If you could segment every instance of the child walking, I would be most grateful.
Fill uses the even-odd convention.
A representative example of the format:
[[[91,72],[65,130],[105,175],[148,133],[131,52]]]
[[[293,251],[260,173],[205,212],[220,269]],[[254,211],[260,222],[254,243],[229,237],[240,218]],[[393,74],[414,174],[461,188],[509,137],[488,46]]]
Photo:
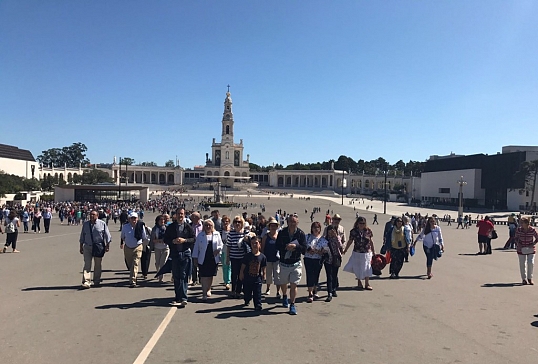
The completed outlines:
[[[260,237],[254,236],[249,238],[244,238],[250,240],[251,252],[245,255],[242,262],[239,278],[243,283],[244,298],[245,306],[249,306],[251,299],[253,299],[256,312],[262,310],[261,297],[262,282],[265,278],[267,261],[265,255],[261,253],[260,249],[261,247]]]

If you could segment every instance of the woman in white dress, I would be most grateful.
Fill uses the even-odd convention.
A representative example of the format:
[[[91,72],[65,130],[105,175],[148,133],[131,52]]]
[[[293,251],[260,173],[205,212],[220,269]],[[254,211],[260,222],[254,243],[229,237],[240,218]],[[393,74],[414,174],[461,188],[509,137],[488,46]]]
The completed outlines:
[[[358,281],[358,289],[373,290],[369,283],[369,279],[372,275],[372,270],[371,263],[372,257],[375,253],[375,249],[373,239],[373,233],[370,228],[367,227],[365,217],[359,217],[356,221],[350,233],[350,237],[344,250],[344,255],[353,243],[353,251],[348,263],[344,266],[344,271],[351,273],[354,273]],[[364,287],[362,284],[361,280],[364,280]]]

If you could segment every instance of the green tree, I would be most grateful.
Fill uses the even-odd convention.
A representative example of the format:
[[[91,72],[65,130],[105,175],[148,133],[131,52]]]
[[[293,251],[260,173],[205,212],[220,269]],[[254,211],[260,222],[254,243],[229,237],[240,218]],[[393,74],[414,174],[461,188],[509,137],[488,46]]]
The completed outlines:
[[[109,174],[103,171],[96,169],[91,169],[83,172],[81,180],[82,184],[91,184],[104,183],[108,182],[109,183],[113,182],[112,178],[109,175]]]
[[[175,162],[172,160],[167,160],[169,161],[165,162],[165,167],[175,167]]]
[[[50,191],[52,190],[54,185],[55,185],[54,181],[54,177],[50,176],[47,175],[44,179],[41,180],[41,189],[44,191]]]
[[[29,191],[34,191],[39,190],[41,189],[41,185],[39,181],[35,178],[30,178],[32,179],[25,179],[23,180],[23,184],[24,190]]]
[[[340,170],[356,172],[358,171],[358,165],[352,158],[342,155],[341,155],[335,163],[335,169]]]
[[[140,166],[156,166],[158,165],[154,162],[143,162],[138,165]]]
[[[250,171],[262,172],[260,171],[262,171],[262,167],[254,163],[249,163],[249,167]]]
[[[71,146],[60,148],[53,148],[43,151],[42,154],[37,157],[38,162],[39,162],[45,166],[61,167],[66,166],[69,168],[78,168],[80,165],[85,166],[89,164],[89,161],[86,156],[87,147],[82,143],[78,142],[71,145]]]
[[[126,158],[120,158],[120,164],[125,165],[133,165],[135,164],[135,160],[129,157],[124,157]]]
[[[525,190],[530,191],[531,195],[530,207],[532,211],[536,210],[534,202],[536,186],[538,174],[538,159],[533,161],[528,161],[522,162],[519,169],[518,174],[523,176],[525,183]]]

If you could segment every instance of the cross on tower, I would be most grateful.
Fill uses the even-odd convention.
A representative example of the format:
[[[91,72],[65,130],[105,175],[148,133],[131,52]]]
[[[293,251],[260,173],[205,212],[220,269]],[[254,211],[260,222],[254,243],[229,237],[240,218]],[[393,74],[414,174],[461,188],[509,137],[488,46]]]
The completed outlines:
[[[230,89],[230,85],[228,83],[227,87],[228,89],[228,93]]]

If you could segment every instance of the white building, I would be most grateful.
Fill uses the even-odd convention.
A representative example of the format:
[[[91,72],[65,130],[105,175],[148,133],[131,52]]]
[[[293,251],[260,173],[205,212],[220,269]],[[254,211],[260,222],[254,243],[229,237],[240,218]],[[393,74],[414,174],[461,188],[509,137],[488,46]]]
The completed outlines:
[[[23,150],[11,145],[0,144],[0,171],[10,174],[29,179],[34,178],[38,178],[38,167],[40,165],[36,162],[32,154],[29,150]]]
[[[522,176],[517,173],[520,168],[522,162],[538,160],[538,147],[532,146],[507,146],[502,148],[502,153],[491,155],[480,154],[465,156],[452,155],[445,158],[432,158],[426,162],[425,169],[421,176],[421,190],[422,200],[426,202],[457,206],[459,201],[460,178],[465,182],[462,188],[462,194],[465,206],[472,207],[486,207],[492,209],[507,209],[513,211],[526,211],[531,210],[531,199],[532,193],[525,184]],[[538,191],[535,191],[535,201],[538,197]],[[536,201],[533,208],[536,209]]]

